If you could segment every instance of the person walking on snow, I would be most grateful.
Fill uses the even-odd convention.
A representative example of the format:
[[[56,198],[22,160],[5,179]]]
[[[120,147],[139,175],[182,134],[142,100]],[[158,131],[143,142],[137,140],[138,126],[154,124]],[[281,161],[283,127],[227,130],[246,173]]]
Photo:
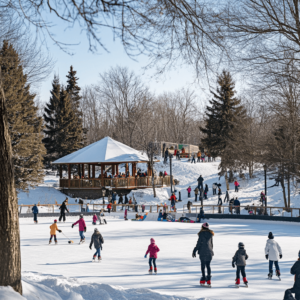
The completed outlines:
[[[97,215],[95,214],[94,213],[93,218],[92,224],[95,225],[96,225],[96,223],[98,219]]]
[[[199,150],[197,154],[197,162],[200,162],[201,156],[201,151]]]
[[[193,161],[196,165],[195,155],[196,157],[195,153],[192,153],[192,159],[191,163],[193,163]]]
[[[236,192],[240,191],[238,190],[239,186],[239,184],[237,180],[235,180],[234,183],[235,188],[235,192]]]
[[[95,261],[97,254],[98,256],[98,261],[102,260],[101,259],[101,255],[102,245],[104,242],[104,240],[101,234],[96,227],[94,230],[93,236],[92,234],[91,241],[89,247],[92,251],[92,247],[93,243],[96,250],[95,254],[93,256],[93,261]]]
[[[204,195],[204,199],[207,199],[207,196],[209,189],[207,184],[205,184]]]
[[[188,194],[188,198],[192,197],[191,196],[191,187],[190,185],[187,189]]]
[[[84,231],[85,233],[86,231],[86,226],[85,222],[83,218],[83,214],[80,214],[80,219],[74,223],[72,224],[72,228],[77,224],[79,224],[79,232],[80,238],[81,236],[80,243],[86,242],[85,241]]]
[[[245,247],[243,243],[241,241],[238,245],[239,250],[237,250],[233,258],[232,263],[232,267],[235,268],[235,263],[237,267],[236,276],[236,283],[235,281],[236,286],[239,286],[240,282],[240,273],[242,273],[243,281],[246,286],[247,286],[248,282],[246,278],[245,265],[246,267],[246,261],[248,258],[248,256],[245,249],[243,248]]]
[[[285,292],[284,300],[291,300],[293,299],[300,300],[300,250],[298,253],[298,260],[295,262],[290,271],[291,274],[294,275],[294,284],[293,288],[289,289],[288,288]],[[293,292],[295,295],[295,299],[292,295]]]
[[[195,197],[195,202],[197,202],[197,199],[199,191],[198,187],[196,187],[195,191],[194,189]]]
[[[212,187],[213,193],[213,195],[216,195],[216,191],[218,187],[216,184],[217,183],[213,183]]]
[[[62,219],[64,223],[66,220],[66,216],[65,218],[66,210],[69,214],[69,211],[66,205],[66,202],[69,202],[67,201],[68,197],[61,205],[59,209],[60,209],[60,214],[59,221],[60,223]]]
[[[220,196],[219,195],[218,201],[218,205],[217,203],[218,207],[218,213],[221,214],[221,212],[222,200]]]
[[[147,251],[145,255],[145,258],[147,258],[147,254],[150,253],[149,262],[150,269],[149,270],[149,274],[152,274],[153,269],[152,267],[152,263],[153,261],[154,271],[156,275],[157,273],[157,268],[156,264],[157,254],[160,250],[156,244],[155,245],[155,241],[152,237],[150,240],[150,245],[148,247]]]
[[[172,193],[172,196],[170,197],[172,209],[175,211],[175,207],[176,199],[175,193]]]
[[[274,235],[271,233],[273,232],[269,232],[268,238],[265,249],[265,254],[267,261],[269,258],[269,271],[268,278],[271,279],[272,279],[273,271],[273,263],[275,264],[276,272],[276,276],[280,277],[280,270],[278,262],[282,257],[282,250],[278,243],[274,240]]]
[[[33,207],[32,206],[32,210],[34,217],[34,223],[38,223],[37,216],[37,215],[39,212],[38,208],[35,203]]]
[[[224,204],[226,201],[226,199],[228,203],[230,199],[229,196],[229,192],[230,191],[226,190],[226,194],[224,200]]]
[[[197,179],[198,183],[198,188],[200,191],[201,187],[203,190],[203,182],[204,180],[201,174],[200,177]]]
[[[213,249],[213,239],[214,233],[213,231],[209,229],[209,225],[206,221],[206,223],[202,224],[202,228],[198,234],[198,240],[196,246],[193,251],[192,258],[196,257],[196,252],[198,252],[201,263],[201,268],[202,276],[200,280],[200,285],[204,285],[206,281],[208,286],[211,286],[211,269],[210,265],[212,258],[214,254]],[[207,269],[207,276],[205,276],[205,269]]]
[[[108,213],[110,213],[110,212],[112,208],[112,204],[110,202],[107,206]]]
[[[53,224],[50,227],[50,235],[49,244],[51,244],[53,236],[54,238],[55,244],[57,244],[56,231],[61,232],[63,231],[59,229],[58,230],[57,224],[57,220],[55,219]]]

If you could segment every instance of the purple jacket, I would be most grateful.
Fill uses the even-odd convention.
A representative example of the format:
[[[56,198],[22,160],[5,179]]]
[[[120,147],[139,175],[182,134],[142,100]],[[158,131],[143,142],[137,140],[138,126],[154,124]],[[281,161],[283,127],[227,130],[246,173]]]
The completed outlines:
[[[83,230],[87,227],[86,226],[85,222],[83,218],[80,219],[73,224],[74,225],[78,224],[79,222],[79,231],[85,231]]]

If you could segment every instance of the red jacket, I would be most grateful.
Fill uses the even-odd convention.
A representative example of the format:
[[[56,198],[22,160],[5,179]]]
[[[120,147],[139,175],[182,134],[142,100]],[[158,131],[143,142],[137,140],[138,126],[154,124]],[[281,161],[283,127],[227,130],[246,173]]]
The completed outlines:
[[[146,256],[149,252],[150,254],[150,258],[157,258],[157,254],[160,250],[155,243],[156,242],[152,243],[148,246],[148,251],[147,249]]]
[[[172,202],[172,200],[176,201],[176,196],[175,195],[171,195],[170,199]]]
[[[107,209],[111,209],[112,207],[111,203],[110,205],[109,203],[107,206]]]
[[[234,183],[235,186],[239,186],[239,184],[236,180]]]

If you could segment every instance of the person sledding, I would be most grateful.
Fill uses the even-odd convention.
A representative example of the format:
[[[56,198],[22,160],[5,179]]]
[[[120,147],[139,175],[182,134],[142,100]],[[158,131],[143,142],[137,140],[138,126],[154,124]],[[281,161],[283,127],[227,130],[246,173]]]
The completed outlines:
[[[80,243],[84,243],[85,241],[84,231],[85,233],[86,231],[86,226],[85,222],[83,218],[83,214],[80,214],[80,219],[74,223],[72,224],[72,228],[77,224],[79,224],[79,233],[81,240],[80,238]]]
[[[63,231],[59,229],[58,230],[57,224],[57,220],[55,219],[53,224],[50,227],[50,235],[49,244],[51,244],[53,236],[54,238],[55,244],[57,244],[56,231],[61,232]]]

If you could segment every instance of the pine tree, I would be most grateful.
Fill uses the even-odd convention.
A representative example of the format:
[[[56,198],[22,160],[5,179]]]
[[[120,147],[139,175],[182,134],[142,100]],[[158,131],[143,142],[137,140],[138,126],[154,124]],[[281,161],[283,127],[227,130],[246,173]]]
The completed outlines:
[[[80,102],[82,97],[80,95],[80,88],[78,85],[78,77],[75,76],[77,72],[73,70],[73,66],[71,66],[67,76],[67,83],[66,90],[70,97],[74,114],[74,118],[76,118],[77,125],[76,128],[76,132],[73,133],[77,135],[77,138],[74,145],[74,149],[78,150],[84,146],[86,137],[86,129],[83,128],[82,113],[80,109]]]
[[[44,109],[45,113],[43,114],[46,128],[44,132],[46,136],[43,141],[47,150],[47,155],[45,158],[45,162],[48,166],[50,162],[51,162],[59,158],[58,155],[58,143],[56,138],[58,130],[58,112],[60,101],[60,95],[61,87],[59,81],[59,77],[55,75],[52,84],[52,90],[50,91],[51,95],[49,103],[47,103]]]
[[[42,181],[43,177],[43,165],[42,160],[45,153],[45,148],[42,142],[42,118],[37,115],[38,110],[34,103],[35,95],[30,92],[30,86],[27,82],[27,76],[23,73],[23,69],[17,52],[14,50],[13,46],[4,41],[2,49],[0,51],[0,60],[2,72],[3,87],[4,91],[7,110],[8,128],[11,138],[15,183],[15,187],[19,189],[27,189],[29,185],[33,186]]]

